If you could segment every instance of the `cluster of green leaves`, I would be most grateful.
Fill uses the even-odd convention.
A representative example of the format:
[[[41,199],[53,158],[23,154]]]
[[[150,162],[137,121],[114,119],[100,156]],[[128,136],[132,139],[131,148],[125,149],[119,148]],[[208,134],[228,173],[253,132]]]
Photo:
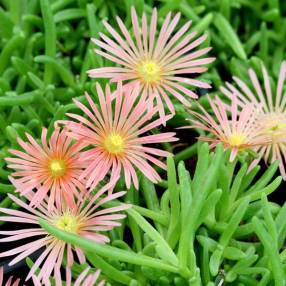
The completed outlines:
[[[63,118],[65,113],[75,108],[71,98],[82,100],[84,91],[94,93],[94,81],[87,78],[86,70],[108,64],[93,53],[90,37],[98,37],[99,31],[104,31],[102,20],[107,19],[114,24],[116,14],[123,18],[127,26],[131,27],[130,6],[135,5],[139,14],[145,11],[149,16],[153,7],[157,6],[160,24],[169,11],[182,13],[181,22],[194,21],[191,30],[199,33],[208,32],[210,36],[205,44],[213,46],[213,54],[218,58],[204,77],[217,87],[232,74],[247,80],[246,70],[251,66],[258,71],[261,59],[267,65],[272,74],[277,75],[280,63],[285,57],[286,19],[282,17],[286,10],[286,2],[277,0],[166,0],[162,1],[144,0],[0,0],[0,9],[0,190],[1,198],[0,207],[15,207],[6,194],[15,190],[8,181],[8,175],[3,158],[7,156],[9,147],[17,147],[16,137],[28,132],[38,138],[43,125],[51,132],[55,121]],[[97,245],[84,239],[60,231],[42,222],[43,226],[60,238],[80,246],[85,250],[90,261],[96,268],[100,268],[111,285],[191,285],[281,285],[285,285],[285,272],[286,252],[283,248],[286,231],[285,222],[286,208],[267,201],[266,196],[279,185],[281,178],[270,181],[277,167],[273,164],[257,181],[259,166],[248,173],[246,165],[238,163],[230,164],[220,148],[215,154],[209,153],[205,144],[199,149],[197,168],[191,177],[181,161],[177,169],[172,159],[168,160],[168,180],[156,187],[142,177],[139,193],[133,190],[128,193],[126,199],[135,205],[129,212],[126,225],[110,233],[112,245]],[[174,126],[185,124],[185,118],[189,116],[180,105],[176,105],[177,114],[170,124]],[[197,154],[197,147],[191,146],[175,156],[175,163]],[[81,266],[77,265],[73,272],[77,274]],[[202,95],[200,100],[203,104],[206,98]],[[158,195],[164,188],[163,196]]]
[[[140,206],[140,192],[130,191],[126,200],[134,204],[133,208],[127,211],[128,219],[126,223],[119,231],[111,233],[112,245],[97,245],[86,239],[59,230],[43,221],[41,223],[46,230],[61,239],[84,249],[90,262],[101,269],[104,277],[113,285],[174,285],[178,286],[191,285],[223,285],[224,281],[228,285],[286,285],[286,252],[283,248],[286,235],[286,204],[282,206],[267,201],[267,195],[273,192],[281,182],[281,176],[271,181],[278,164],[273,164],[259,179],[255,179],[260,167],[256,166],[252,171],[247,170],[247,165],[235,162],[231,163],[220,145],[214,153],[209,152],[207,144],[202,144],[198,151],[198,161],[193,177],[186,169],[182,161],[178,165],[177,172],[173,158],[168,158],[168,178],[165,191],[160,199],[157,194],[156,186],[142,177],[140,184],[146,206]],[[127,236],[130,240],[124,243]],[[121,202],[114,202],[115,206]]]
[[[277,0],[261,0],[257,1],[247,0],[225,0],[217,1],[201,0],[202,1],[191,0],[181,1],[164,1],[161,10],[161,14],[171,11],[180,11],[187,18],[193,20],[194,25],[193,30],[200,32],[208,31],[211,44],[214,49],[213,53],[218,59],[216,66],[220,69],[220,75],[216,69],[211,70],[210,76],[217,85],[221,83],[221,77],[227,77],[231,74],[240,76],[244,78],[246,75],[245,71],[251,64],[258,69],[260,59],[277,75],[281,61],[285,58],[285,44],[286,22],[284,16],[286,9],[286,2]]]
[[[75,97],[81,99],[84,91],[93,92],[95,82],[87,78],[86,71],[92,67],[98,67],[108,64],[100,57],[94,54],[90,37],[98,37],[99,31],[105,31],[101,20],[107,19],[116,27],[115,16],[118,15],[124,19],[127,26],[131,27],[130,6],[134,5],[140,15],[144,10],[149,16],[154,6],[158,8],[160,24],[169,11],[182,13],[181,24],[191,19],[193,23],[191,30],[200,33],[209,32],[208,42],[204,44],[213,46],[213,53],[218,59],[211,67],[208,74],[204,76],[217,87],[222,83],[222,78],[229,78],[231,74],[247,79],[246,70],[251,66],[258,69],[260,59],[273,68],[273,73],[277,74],[280,63],[285,55],[284,49],[285,45],[286,21],[282,16],[286,9],[286,5],[283,1],[273,0],[261,0],[257,1],[245,0],[180,0],[176,1],[130,0],[119,1],[105,0],[0,0],[0,113],[1,127],[0,144],[1,148],[0,159],[7,155],[6,149],[17,144],[15,139],[19,135],[23,137],[26,131],[38,138],[41,127],[46,126],[51,131],[55,120],[63,118],[65,113],[75,107],[70,100]],[[182,106],[177,104],[177,116],[169,123],[176,126],[185,125],[185,118],[189,116],[184,110]],[[1,159],[0,172],[1,184],[0,189],[2,193],[12,189],[7,183],[7,173]],[[200,101],[206,100],[203,95]]]

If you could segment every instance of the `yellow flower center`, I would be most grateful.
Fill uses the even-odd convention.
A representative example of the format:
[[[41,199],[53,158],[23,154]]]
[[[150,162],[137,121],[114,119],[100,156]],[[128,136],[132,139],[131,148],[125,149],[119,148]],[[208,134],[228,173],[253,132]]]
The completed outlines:
[[[54,159],[50,161],[49,165],[49,169],[53,177],[59,177],[64,175],[66,170],[66,168],[64,160],[56,159]]]
[[[124,152],[125,148],[125,142],[124,138],[120,135],[115,133],[112,133],[105,138],[104,142],[104,146],[107,151],[112,154],[114,154],[116,155]]]
[[[54,225],[61,230],[76,234],[78,231],[79,226],[77,218],[73,215],[69,213],[64,213],[64,214],[56,219]]]
[[[286,123],[282,122],[278,122],[280,123],[277,123],[272,126],[268,129],[268,132],[272,134],[273,133],[279,132],[286,129]]]
[[[259,122],[263,128],[266,134],[271,136],[273,140],[277,140],[282,139],[285,137],[286,125],[286,119],[284,114],[276,113],[271,113],[273,114],[268,114],[263,116]]]
[[[227,139],[228,144],[232,147],[238,147],[245,144],[246,142],[246,136],[242,134],[236,133],[234,133],[230,135]]]
[[[159,65],[155,62],[151,60],[145,60],[147,61],[142,61],[138,66],[137,70],[138,74],[142,81],[143,81],[146,83],[153,83],[159,81],[161,78],[161,69]]]

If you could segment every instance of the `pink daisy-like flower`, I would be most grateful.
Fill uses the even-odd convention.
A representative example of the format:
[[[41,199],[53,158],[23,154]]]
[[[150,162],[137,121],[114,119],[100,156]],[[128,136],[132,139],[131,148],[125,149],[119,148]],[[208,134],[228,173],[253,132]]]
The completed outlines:
[[[283,94],[283,89],[285,81],[286,71],[286,60],[281,65],[278,81],[275,94],[272,93],[270,79],[267,70],[262,63],[262,71],[264,82],[263,88],[260,84],[256,74],[251,68],[249,71],[249,76],[252,83],[252,87],[248,87],[243,81],[236,77],[233,78],[238,87],[226,82],[226,88],[221,86],[221,90],[227,97],[231,98],[235,95],[237,97],[238,105],[243,108],[250,104],[254,105],[255,107],[262,106],[261,107],[255,117],[257,125],[268,138],[269,136],[270,144],[261,146],[257,151],[261,157],[264,157],[265,161],[272,161],[279,160],[279,168],[282,176],[286,181],[285,163],[286,165],[286,90]]]
[[[129,33],[127,28],[119,17],[116,18],[121,35],[105,21],[104,25],[112,37],[110,38],[101,32],[100,35],[102,40],[92,39],[99,49],[94,50],[96,53],[119,65],[116,67],[105,67],[93,69],[88,72],[89,76],[95,78],[111,78],[112,83],[122,81],[127,83],[126,87],[131,87],[139,83],[143,93],[143,99],[147,96],[153,101],[155,97],[158,106],[164,112],[163,102],[165,102],[169,110],[173,113],[175,112],[173,104],[170,99],[169,94],[173,96],[186,106],[190,105],[189,99],[195,99],[199,96],[189,88],[193,86],[203,88],[210,88],[210,85],[200,80],[190,78],[195,74],[204,73],[207,69],[205,65],[213,62],[215,58],[200,58],[212,49],[210,48],[205,48],[194,51],[206,38],[207,34],[204,35],[195,40],[196,32],[187,33],[191,24],[191,20],[176,31],[175,30],[180,18],[180,12],[172,18],[169,12],[162,25],[160,32],[156,36],[157,24],[157,10],[153,9],[150,25],[148,25],[145,12],[142,17],[142,25],[141,27],[135,10],[133,6],[131,10],[132,20],[132,30],[134,37]]]
[[[222,142],[225,148],[231,150],[230,161],[234,160],[238,152],[242,150],[253,149],[258,146],[267,144],[268,140],[267,136],[263,135],[261,129],[255,124],[257,111],[252,104],[244,106],[239,115],[237,101],[235,97],[232,98],[232,104],[230,108],[231,119],[228,119],[229,106],[225,105],[218,97],[214,100],[208,99],[215,117],[215,120],[200,104],[199,107],[202,113],[191,111],[191,112],[195,117],[195,119],[190,119],[191,123],[192,123],[191,128],[197,128],[208,132],[214,136],[212,137],[200,136],[199,139],[204,141],[211,142],[211,148]],[[257,159],[255,162],[258,163]]]
[[[71,207],[75,205],[74,198],[80,199],[86,192],[85,183],[78,179],[85,165],[79,159],[78,144],[74,144],[71,138],[67,136],[65,131],[58,128],[52,133],[51,138],[47,144],[47,129],[43,128],[41,136],[41,145],[30,135],[26,134],[28,142],[18,139],[18,143],[23,149],[23,151],[15,150],[8,150],[17,157],[5,158],[8,163],[8,167],[16,170],[10,178],[15,187],[17,192],[24,196],[32,190],[36,190],[35,194],[30,203],[31,206],[37,206],[46,196],[49,193],[48,209],[50,210],[55,201],[57,207],[60,207],[64,198]]]
[[[90,269],[90,267],[87,267],[86,269],[81,272],[81,273],[74,282],[69,281],[64,285],[69,286],[96,286],[103,286],[105,285],[105,281],[102,281],[98,283],[98,279],[100,274],[100,270],[97,270],[97,271],[93,273],[89,273]],[[36,276],[34,276],[32,277],[34,285],[35,286],[43,286],[43,284],[41,284]],[[45,284],[44,282],[44,286],[51,286],[51,283],[48,281],[47,280]],[[60,282],[61,283],[56,286],[62,286],[62,283]]]
[[[23,223],[24,225],[31,224],[33,227],[9,231],[0,231],[0,235],[6,236],[1,238],[0,242],[7,242],[18,241],[29,238],[34,238],[33,242],[25,243],[20,246],[4,252],[0,253],[0,257],[16,256],[8,265],[13,265],[45,246],[45,249],[35,262],[28,275],[26,280],[30,279],[38,268],[41,268],[37,276],[38,280],[46,284],[53,271],[55,282],[59,285],[61,278],[60,270],[64,256],[66,255],[67,259],[66,277],[68,284],[71,279],[71,267],[73,264],[75,254],[81,264],[85,263],[85,256],[79,247],[73,247],[69,244],[54,237],[39,226],[39,218],[43,219],[62,230],[93,240],[96,243],[104,243],[109,242],[109,238],[105,235],[98,232],[107,231],[121,225],[118,221],[124,218],[126,215],[117,213],[131,207],[125,203],[117,207],[101,208],[105,203],[123,196],[126,192],[120,192],[102,197],[102,189],[94,195],[90,201],[84,201],[78,202],[76,208],[72,209],[64,205],[60,208],[55,208],[50,212],[48,212],[47,198],[44,198],[37,208],[33,208],[16,197],[10,194],[9,197],[18,205],[23,209],[23,211],[0,208],[0,212],[7,215],[0,216],[0,221],[5,221]],[[30,199],[34,194],[30,193],[27,198]]]
[[[3,280],[4,272],[3,267],[0,267],[0,285],[3,286],[19,286],[20,280],[19,278],[17,279],[13,282],[13,276],[10,276],[7,281],[8,282],[4,283],[4,278]]]
[[[146,144],[153,144],[176,141],[175,134],[172,132],[141,136],[143,134],[158,126],[162,123],[162,119],[158,119],[147,123],[158,111],[158,107],[154,107],[145,100],[142,99],[138,100],[140,94],[138,86],[133,89],[124,90],[125,96],[120,83],[118,87],[116,100],[113,107],[110,89],[107,84],[105,94],[99,84],[96,85],[100,106],[100,110],[87,93],[86,96],[90,109],[78,101],[74,100],[77,106],[84,112],[88,119],[76,114],[66,114],[71,118],[79,122],[67,121],[61,121],[70,132],[67,134],[74,139],[80,140],[83,146],[91,146],[90,149],[81,153],[82,160],[89,163],[87,168],[82,173],[80,178],[87,178],[87,187],[93,189],[111,170],[111,183],[114,184],[118,179],[123,168],[127,188],[129,189],[132,181],[138,190],[138,180],[135,168],[141,171],[147,178],[156,183],[161,179],[158,174],[148,161],[162,168],[166,168],[165,164],[153,156],[169,156],[170,153],[156,148],[144,146]],[[169,115],[163,119],[167,120],[173,116]]]

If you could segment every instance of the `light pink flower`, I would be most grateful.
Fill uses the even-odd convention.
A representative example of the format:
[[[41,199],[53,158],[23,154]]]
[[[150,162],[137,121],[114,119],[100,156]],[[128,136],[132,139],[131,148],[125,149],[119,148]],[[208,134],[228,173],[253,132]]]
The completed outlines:
[[[37,208],[32,208],[28,205],[13,195],[9,194],[10,198],[24,210],[22,211],[4,208],[0,208],[1,215],[0,221],[16,222],[17,224],[22,223],[26,226],[31,223],[31,228],[26,228],[9,231],[0,231],[0,235],[6,236],[0,239],[0,242],[6,242],[19,241],[28,238],[33,240],[33,241],[7,251],[0,253],[0,257],[16,256],[8,265],[13,265],[45,246],[45,249],[35,262],[28,275],[26,280],[30,279],[38,268],[42,268],[37,276],[40,282],[46,283],[53,272],[56,283],[60,284],[61,278],[60,268],[65,254],[67,261],[66,275],[67,283],[71,280],[71,273],[70,269],[73,264],[75,254],[81,264],[85,263],[85,255],[79,247],[73,247],[69,244],[56,238],[40,227],[39,222],[40,218],[46,220],[51,224],[62,230],[75,234],[94,241],[94,243],[104,243],[109,242],[109,238],[100,232],[108,231],[120,225],[119,219],[123,219],[126,215],[118,213],[130,207],[130,205],[124,204],[115,207],[105,208],[101,208],[105,203],[123,196],[126,192],[120,192],[103,197],[101,197],[103,192],[99,190],[90,201],[82,201],[77,203],[77,207],[72,209],[64,205],[60,208],[55,208],[50,212],[48,212],[47,198],[44,198]],[[28,199],[32,198],[34,193],[29,193]]]
[[[178,31],[174,31],[180,19],[180,13],[176,14],[173,19],[170,12],[166,17],[157,36],[157,10],[153,9],[150,25],[144,12],[140,24],[135,10],[133,6],[131,10],[132,20],[132,33],[129,33],[127,28],[119,17],[116,18],[119,27],[120,33],[104,21],[104,25],[112,37],[109,37],[102,33],[100,35],[102,40],[92,39],[98,47],[95,51],[97,54],[106,58],[118,65],[115,67],[105,67],[93,69],[88,72],[89,76],[95,78],[111,78],[112,83],[122,81],[127,83],[126,87],[131,87],[139,83],[143,93],[143,98],[148,96],[153,101],[155,99],[161,111],[161,118],[164,111],[163,102],[165,102],[169,110],[173,113],[175,112],[173,104],[169,97],[170,94],[186,106],[190,105],[189,99],[195,99],[198,97],[196,93],[190,90],[190,87],[210,88],[210,85],[200,80],[193,79],[194,74],[204,73],[207,69],[205,65],[213,62],[215,58],[200,58],[212,49],[210,47],[194,50],[206,39],[207,33],[195,40],[197,33],[195,32],[188,33],[192,21],[185,23]]]
[[[141,136],[161,124],[162,120],[158,119],[149,123],[148,122],[158,111],[158,107],[155,108],[145,100],[139,98],[140,95],[138,86],[123,92],[127,95],[123,95],[122,87],[119,83],[116,100],[113,107],[110,90],[107,84],[105,94],[99,84],[97,84],[97,92],[100,105],[99,109],[87,93],[86,98],[89,104],[89,108],[78,101],[74,100],[77,106],[83,111],[87,118],[76,114],[66,114],[71,118],[79,122],[67,121],[58,121],[71,131],[67,134],[77,140],[81,141],[83,145],[90,146],[90,149],[81,153],[81,157],[85,162],[89,162],[88,166],[81,175],[79,179],[87,178],[87,187],[93,189],[111,170],[111,184],[114,184],[119,178],[122,169],[124,173],[127,188],[129,189],[132,181],[138,190],[138,181],[136,169],[140,170],[143,174],[153,182],[158,182],[161,178],[149,162],[165,169],[166,165],[153,156],[169,156],[170,153],[156,148],[144,146],[146,144],[155,144],[176,141],[175,133],[171,132]],[[167,120],[173,116],[168,115],[163,120]]]
[[[200,104],[199,107],[202,113],[191,111],[191,112],[195,117],[195,119],[190,119],[191,123],[192,123],[191,128],[197,128],[210,133],[213,137],[200,136],[199,139],[204,141],[211,142],[211,148],[215,146],[219,143],[223,143],[224,147],[231,150],[230,161],[234,160],[238,152],[242,150],[253,149],[258,146],[267,144],[268,140],[267,136],[263,135],[261,129],[255,124],[256,118],[255,116],[257,111],[252,104],[244,106],[239,115],[237,101],[235,97],[232,98],[232,104],[230,108],[231,119],[228,118],[229,107],[225,104],[217,97],[215,100],[208,98],[211,107],[214,114],[214,117],[207,112]]]
[[[221,90],[227,97],[231,98],[235,95],[237,97],[238,105],[242,108],[250,104],[254,105],[256,109],[259,105],[261,106],[260,111],[256,116],[256,120],[257,124],[264,134],[270,138],[270,144],[264,145],[256,149],[261,156],[263,156],[266,162],[271,161],[279,160],[279,166],[281,174],[286,181],[285,162],[286,164],[286,92],[283,93],[283,88],[285,83],[286,69],[286,60],[281,65],[278,82],[277,82],[275,95],[272,93],[270,79],[267,70],[262,63],[262,71],[264,83],[262,87],[255,72],[251,68],[249,71],[249,76],[252,84],[249,88],[245,82],[236,77],[233,77],[235,84],[236,82],[237,87],[230,83],[226,83],[226,88],[221,86]]]
[[[3,267],[0,267],[0,285],[3,286],[19,286],[20,280],[19,278],[17,279],[13,282],[13,276],[10,276],[7,281],[8,282],[4,283],[4,278],[3,280],[4,272]]]
[[[8,167],[16,170],[10,178],[15,187],[17,192],[24,196],[32,190],[36,190],[35,194],[30,203],[31,206],[37,206],[49,194],[48,208],[51,209],[55,201],[57,208],[61,205],[64,198],[71,207],[75,205],[74,198],[80,199],[86,192],[85,183],[78,179],[85,165],[79,159],[78,144],[74,144],[71,138],[66,136],[65,130],[62,131],[58,128],[52,133],[51,138],[47,144],[47,129],[43,128],[41,136],[41,145],[31,135],[27,134],[28,143],[18,138],[18,142],[24,151],[14,150],[8,150],[17,157],[6,158],[6,161],[9,162]]]
[[[94,283],[96,283],[98,279],[100,274],[100,270],[98,270],[95,272],[91,274],[89,274],[90,267],[89,269],[89,267],[82,271],[82,272],[75,281],[73,285],[72,283],[73,286],[87,286],[91,285],[104,286],[105,284],[104,280],[97,284]],[[67,286],[72,286],[70,285],[72,284],[67,284]]]
[[[93,273],[89,273],[90,269],[90,267],[87,267],[86,269],[81,272],[81,273],[74,282],[69,281],[64,285],[69,286],[96,286],[103,286],[105,285],[105,281],[102,281],[98,283],[98,279],[100,274],[100,270],[97,270],[97,271]],[[33,279],[34,286],[43,286],[35,275],[31,278]],[[44,286],[51,286],[51,285],[50,281],[46,281],[44,284]],[[56,286],[62,286],[62,283],[60,282],[61,283]]]

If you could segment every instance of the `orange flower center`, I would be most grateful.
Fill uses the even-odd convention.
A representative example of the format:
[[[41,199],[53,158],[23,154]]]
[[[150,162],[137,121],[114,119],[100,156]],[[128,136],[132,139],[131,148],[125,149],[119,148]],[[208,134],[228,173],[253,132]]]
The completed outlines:
[[[139,77],[143,82],[148,83],[153,83],[158,82],[161,78],[161,69],[159,65],[155,62],[151,60],[147,60],[143,61],[138,65],[137,70]]]
[[[66,170],[66,166],[64,160],[58,159],[52,159],[49,164],[49,168],[50,172],[53,177],[60,177],[64,175]]]
[[[125,141],[123,137],[119,134],[115,133],[112,133],[106,137],[104,141],[104,147],[109,153],[117,155],[123,153],[125,149]]]
[[[246,139],[247,139],[245,135],[243,134],[238,133],[234,133],[230,135],[227,139],[228,144],[232,147],[240,147],[242,145],[246,144]]]

